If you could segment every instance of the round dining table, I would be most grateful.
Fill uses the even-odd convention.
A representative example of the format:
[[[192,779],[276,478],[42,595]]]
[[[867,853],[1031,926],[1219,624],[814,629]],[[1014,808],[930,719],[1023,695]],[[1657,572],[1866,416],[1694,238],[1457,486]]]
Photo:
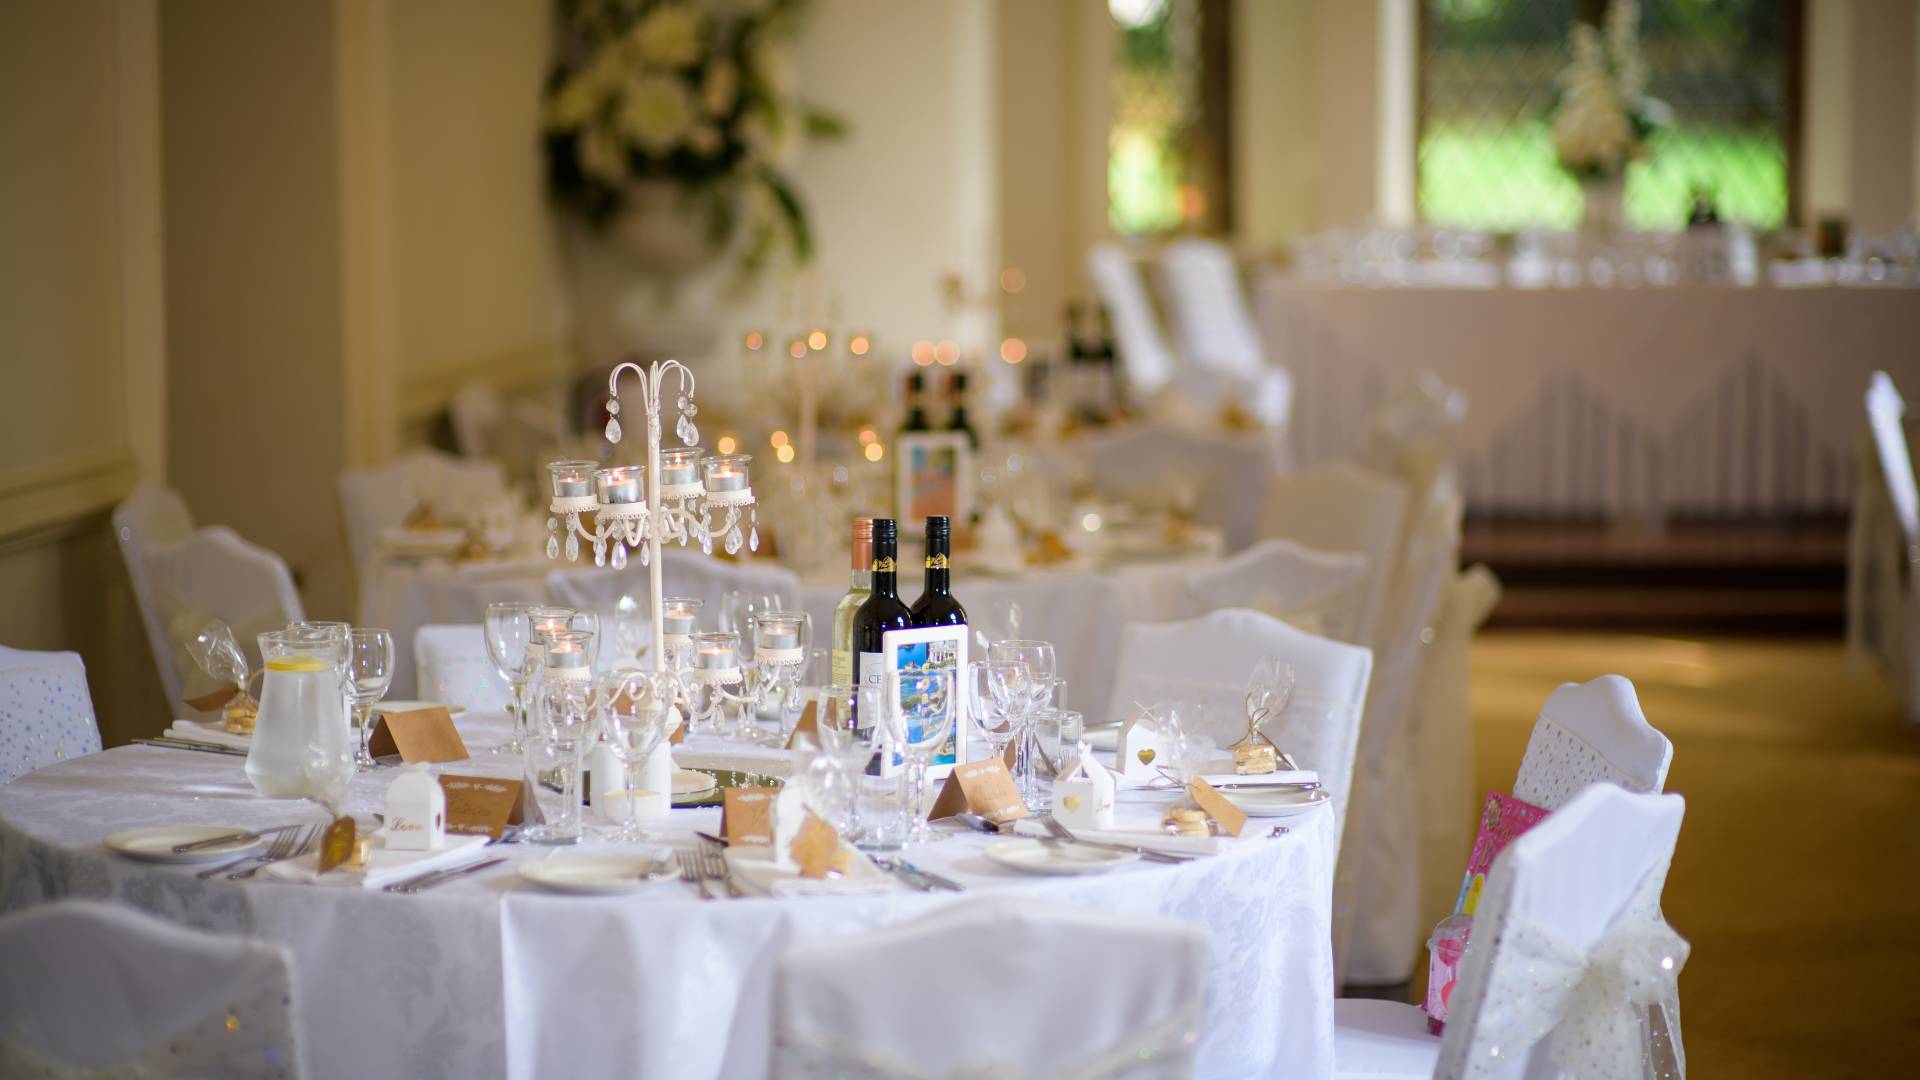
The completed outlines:
[[[242,881],[197,876],[198,867],[141,863],[109,852],[102,840],[116,830],[155,825],[214,825],[255,828],[325,820],[315,803],[256,796],[237,756],[134,744],[58,763],[0,787],[0,911],[72,897],[116,900],[181,925],[280,943],[293,957],[294,1005],[310,1076],[602,1076],[755,1077],[770,1071],[776,965],[788,945],[900,923],[983,894],[1121,913],[1156,914],[1190,920],[1209,932],[1210,966],[1198,1061],[1200,1075],[1325,1077],[1332,1069],[1333,985],[1331,898],[1336,845],[1333,813],[1323,805],[1288,820],[1283,835],[1256,820],[1220,853],[1170,865],[1137,861],[1091,877],[1033,877],[1003,868],[982,854],[997,838],[939,823],[936,839],[903,851],[915,865],[954,880],[964,891],[921,892],[889,879],[887,891],[856,894],[705,899],[688,880],[665,880],[624,896],[592,897],[545,892],[515,872],[522,863],[581,852],[691,850],[720,826],[717,807],[673,809],[651,843],[629,846],[592,836],[573,848],[502,842],[481,849],[505,863],[417,894],[285,880],[269,871]],[[504,715],[462,714],[457,722],[472,757],[433,768],[463,775],[520,776],[518,757],[490,751],[507,733]],[[786,772],[793,766],[789,752],[696,736],[675,751],[679,763]],[[377,767],[355,777],[347,810],[369,822],[398,770]],[[961,955],[947,969],[926,971],[928,986],[947,985],[955,995],[989,992]],[[1171,793],[1123,790],[1123,802],[1170,800]]]

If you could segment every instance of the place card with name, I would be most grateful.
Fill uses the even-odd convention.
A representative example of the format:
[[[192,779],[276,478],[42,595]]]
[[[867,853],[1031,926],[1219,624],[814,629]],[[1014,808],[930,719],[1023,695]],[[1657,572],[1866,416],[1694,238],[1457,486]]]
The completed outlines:
[[[1219,791],[1203,779],[1196,778],[1188,785],[1188,792],[1195,802],[1215,823],[1224,834],[1236,837],[1240,836],[1248,820],[1248,815],[1234,805]]]
[[[805,706],[785,745],[785,749],[794,749],[803,735],[810,737],[814,745],[819,745],[817,710],[817,702],[809,701]]]
[[[724,788],[721,827],[721,831],[730,846],[771,846],[773,839],[773,806],[780,789],[771,787]]]
[[[927,819],[938,820],[964,811],[975,813],[997,825],[1029,816],[1029,812],[1019,795],[1011,773],[1002,759],[990,757],[956,766],[946,779]]]
[[[538,806],[519,779],[457,775],[442,775],[438,780],[446,796],[446,832],[450,834],[485,835],[498,839],[507,825],[517,825],[539,820]]]
[[[445,706],[432,706],[416,710],[382,713],[369,737],[369,752],[376,758],[398,754],[404,763],[437,763],[465,760],[470,756]]]

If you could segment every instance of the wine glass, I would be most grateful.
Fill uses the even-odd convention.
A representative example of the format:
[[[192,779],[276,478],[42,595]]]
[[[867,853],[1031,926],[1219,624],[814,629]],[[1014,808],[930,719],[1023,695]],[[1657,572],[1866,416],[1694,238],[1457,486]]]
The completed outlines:
[[[933,834],[922,817],[926,800],[926,770],[934,754],[947,743],[954,726],[955,684],[951,670],[931,669],[922,671],[900,672],[888,677],[889,690],[879,716],[889,745],[903,756],[906,764],[902,802],[907,843],[926,842]]]
[[[624,668],[601,677],[597,697],[602,729],[607,745],[621,764],[622,789],[627,792],[625,818],[615,838],[622,841],[650,840],[652,833],[637,821],[637,810],[632,794],[635,790],[635,768],[643,768],[669,735],[674,679],[667,673]]]
[[[638,659],[647,644],[649,629],[649,612],[632,593],[624,593],[618,598],[614,609],[612,633],[612,645],[621,661]]]
[[[820,694],[816,728],[820,749],[835,763],[840,789],[836,796],[823,799],[836,819],[828,821],[844,839],[857,844],[861,837],[860,788],[867,766],[875,751],[875,734],[881,729],[875,724],[861,729],[857,720],[857,688],[851,684],[835,684],[823,688]]]
[[[728,590],[723,594],[718,615],[719,630],[736,632],[741,637],[741,660],[749,661],[753,660],[753,619],[758,613],[777,610],[781,607],[778,598],[768,594],[753,593],[745,590]]]
[[[1016,665],[1025,669],[1025,677],[1017,681],[1021,692],[1016,696],[1010,694],[1015,684],[1003,674],[1000,680],[1002,687],[997,696],[1007,708],[1014,710],[1019,726],[1016,756],[1016,780],[1023,798],[1032,806],[1040,796],[1032,732],[1033,715],[1050,694],[1056,669],[1054,648],[1050,643],[1031,639],[1012,639],[991,644],[988,659],[996,665]]]
[[[387,692],[394,673],[395,661],[395,647],[390,630],[376,628],[354,628],[349,631],[349,687],[358,737],[355,746],[355,765],[363,770],[376,764],[369,750],[370,718],[373,707]]]
[[[971,661],[967,670],[968,686],[967,701],[970,718],[988,744],[993,757],[1000,758],[1017,731],[1017,723],[1011,712],[1005,708],[995,694],[993,674],[994,666],[989,660]],[[1003,665],[1003,677],[1025,678],[1025,667],[1016,665]]]
[[[581,839],[582,817],[580,792],[582,763],[596,727],[593,684],[590,679],[550,676],[539,681],[535,702],[538,735],[548,749],[558,760],[561,777],[560,803],[557,812],[548,823],[523,830],[523,839],[536,843],[563,845],[578,843]]]
[[[531,729],[524,689],[539,658],[532,646],[532,625],[529,614],[535,606],[524,601],[490,602],[485,615],[484,630],[489,657],[498,675],[508,683],[511,695],[509,710],[513,721],[512,735],[506,744],[494,748],[495,753],[521,753]]]

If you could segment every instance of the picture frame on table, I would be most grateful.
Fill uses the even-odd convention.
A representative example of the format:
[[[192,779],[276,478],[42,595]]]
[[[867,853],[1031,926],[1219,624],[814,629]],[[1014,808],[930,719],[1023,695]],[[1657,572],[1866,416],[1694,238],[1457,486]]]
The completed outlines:
[[[946,516],[959,527],[970,521],[973,496],[973,452],[967,434],[955,432],[920,432],[900,434],[896,439],[895,501],[900,534],[904,537],[923,538],[927,516]]]
[[[929,668],[951,671],[954,716],[953,731],[946,750],[935,754],[927,769],[928,780],[943,780],[956,765],[965,763],[980,752],[979,740],[972,737],[966,708],[969,627],[958,625],[888,631],[881,638],[885,685],[898,688],[901,684],[898,676]],[[905,767],[904,757],[897,752],[883,756],[881,764],[882,775],[894,775]]]

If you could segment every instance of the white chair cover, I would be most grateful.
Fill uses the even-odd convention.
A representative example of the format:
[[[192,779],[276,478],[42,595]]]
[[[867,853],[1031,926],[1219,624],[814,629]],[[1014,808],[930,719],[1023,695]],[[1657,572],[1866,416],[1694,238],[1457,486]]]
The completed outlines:
[[[487,458],[498,452],[500,428],[505,421],[506,409],[498,391],[486,383],[470,382],[457,389],[448,405],[449,420],[456,448],[461,456],[472,459]]]
[[[1180,502],[1192,506],[1196,523],[1220,530],[1225,550],[1235,553],[1255,541],[1261,515],[1258,494],[1267,490],[1283,464],[1271,441],[1263,436],[1192,432],[1157,424],[1138,424],[1090,434],[1074,443],[1061,456],[1071,456],[1073,469],[1083,469],[1096,495],[1129,504]]]
[[[1685,1077],[1677,982],[1689,949],[1660,916],[1658,903],[1684,812],[1680,796],[1630,794],[1613,785],[1597,784],[1513,842],[1494,862],[1476,914],[1473,935],[1452,997],[1444,1037],[1429,1036],[1419,1007],[1375,1001],[1343,1000],[1336,1003],[1335,1075],[1348,1077],[1506,1077],[1652,1078]]]
[[[123,906],[76,900],[35,907],[0,921],[0,1075],[15,1077],[297,1077],[302,1071],[302,1053],[295,1019],[290,956],[285,948],[260,941],[194,930],[162,922]]]
[[[1190,1076],[1204,1002],[1207,947],[1205,932],[1193,924],[1154,916],[1123,916],[1036,903],[1030,899],[992,899],[959,903],[915,921],[840,939],[791,946],[777,963],[772,1076],[810,1080],[941,1078],[1154,1078]]]
[[[1871,661],[1885,672],[1903,701],[1909,724],[1920,724],[1920,491],[1902,421],[1906,405],[1886,372],[1875,372],[1866,395],[1867,430],[1857,454],[1858,471],[1851,517],[1848,569],[1847,637],[1849,656],[1853,662]]]
[[[1172,384],[1176,371],[1174,356],[1163,335],[1151,299],[1132,256],[1121,247],[1101,243],[1088,250],[1086,270],[1111,319],[1119,359],[1131,389],[1142,398],[1150,398]]]
[[[1475,785],[1470,683],[1470,647],[1476,631],[1492,611],[1500,596],[1499,580],[1482,564],[1455,575],[1445,586],[1433,624],[1434,638],[1426,650],[1413,712],[1422,874],[1420,922],[1432,926],[1451,911],[1473,840],[1482,795]]]
[[[692,549],[671,547],[663,549],[662,579],[665,596],[689,596],[703,600],[699,624],[705,628],[716,627],[721,600],[729,590],[776,596],[786,608],[798,610],[802,589],[798,575],[779,565],[730,561]],[[634,556],[622,571],[596,567],[553,571],[548,578],[548,592],[556,603],[582,610],[598,612],[604,627],[610,627],[621,597],[631,597],[641,603],[643,613],[649,604],[649,570]],[[832,628],[816,626],[812,629],[817,643],[824,643]]]
[[[0,646],[0,785],[54,762],[100,751],[102,743],[81,656],[72,652],[32,652]]]
[[[1194,617],[1220,608],[1245,607],[1277,617],[1297,627],[1323,636],[1340,637],[1336,630],[1348,630],[1359,620],[1365,602],[1368,571],[1366,555],[1355,552],[1324,552],[1287,540],[1265,540],[1212,566],[1190,573],[1185,580],[1184,613]]]
[[[1372,645],[1396,567],[1400,534],[1408,511],[1407,487],[1396,479],[1348,462],[1329,462],[1277,477],[1269,484],[1257,528],[1260,538],[1285,538],[1322,551],[1360,552],[1367,560],[1368,574],[1358,615],[1350,626],[1328,625],[1329,635],[1344,641]]]
[[[466,460],[434,449],[415,451],[379,467],[343,471],[339,479],[342,510],[350,548],[356,568],[364,568],[375,553],[383,530],[403,524],[407,516],[423,502],[432,502],[444,515],[471,516],[508,497],[505,476],[499,464],[489,461]]]
[[[167,645],[163,666],[170,666],[182,696],[193,696],[216,687],[212,679],[198,668],[185,645],[212,618],[225,622],[248,657],[251,671],[259,668],[258,633],[304,619],[304,609],[287,565],[277,554],[247,542],[225,526],[208,526],[181,541],[153,545],[148,552],[146,562]],[[179,694],[168,703],[176,712],[183,708]]]
[[[413,647],[417,676],[417,692],[423,699],[462,706],[478,711],[505,711],[510,701],[510,692],[492,664],[486,645],[483,626],[478,625],[426,625],[416,632]]]
[[[1232,253],[1219,241],[1193,236],[1169,243],[1161,253],[1159,280],[1178,352],[1186,367],[1207,373],[1242,409],[1270,428],[1284,429],[1289,419],[1293,392],[1292,377],[1285,369],[1270,366],[1252,317]]]
[[[1662,791],[1672,755],[1672,743],[1645,720],[1631,682],[1620,675],[1604,675],[1583,684],[1565,683],[1551,694],[1535,724],[1513,788],[1515,798],[1549,810],[1557,810],[1593,783],[1612,783],[1632,792],[1655,793]]]
[[[1222,747],[1244,735],[1246,683],[1262,657],[1276,656],[1293,666],[1296,684],[1287,710],[1263,726],[1265,734],[1304,768],[1315,770],[1332,796],[1337,819],[1336,838],[1345,830],[1362,714],[1373,666],[1371,650],[1318,636],[1256,611],[1228,608],[1185,622],[1129,625],[1123,630],[1111,707],[1113,719],[1122,719],[1140,705],[1192,703],[1204,709],[1204,733]],[[1336,895],[1336,919],[1341,905]]]
[[[147,554],[153,545],[184,541],[193,531],[193,521],[183,500],[175,490],[142,483],[113,512],[112,523],[168,703],[180,702],[184,691],[172,660],[172,648],[163,614],[152,587]]]

